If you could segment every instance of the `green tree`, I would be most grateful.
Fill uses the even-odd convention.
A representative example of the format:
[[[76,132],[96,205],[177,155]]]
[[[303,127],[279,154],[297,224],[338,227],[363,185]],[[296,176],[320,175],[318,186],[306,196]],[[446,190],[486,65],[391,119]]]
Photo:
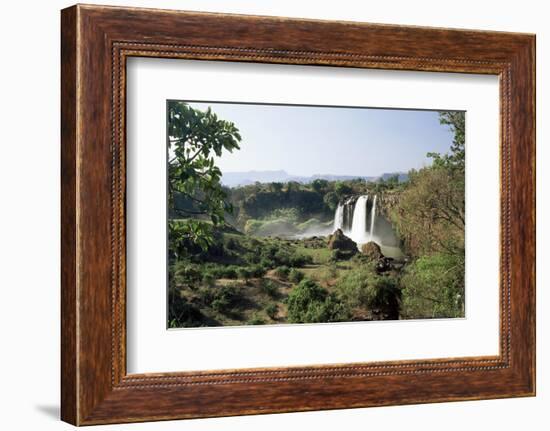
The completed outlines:
[[[353,190],[351,186],[341,181],[337,181],[335,185],[335,193],[338,195],[339,199],[347,195],[353,194]]]
[[[406,250],[414,259],[406,268],[400,283],[403,289],[402,304],[402,315],[407,318],[438,317],[456,317],[464,315],[465,227],[465,112],[440,112],[440,124],[449,126],[455,136],[449,152],[445,154],[433,153],[427,155],[433,159],[432,166],[409,172],[409,182],[400,196],[398,208],[392,210],[392,218],[405,245]]]
[[[205,112],[192,108],[187,103],[171,100],[168,104],[168,125],[167,142],[169,155],[168,168],[168,183],[169,205],[172,212],[186,220],[182,222],[169,222],[170,238],[177,242],[188,240],[204,248],[212,242],[212,226],[204,220],[210,219],[213,226],[224,224],[226,212],[231,213],[233,209],[231,204],[226,201],[227,195],[221,184],[221,171],[215,163],[215,156],[220,157],[224,150],[231,152],[238,149],[241,137],[237,128],[233,123],[219,119],[209,107]],[[189,205],[179,205],[180,200],[175,197],[179,197]]]
[[[340,199],[337,193],[331,191],[325,194],[323,200],[324,204],[331,210],[334,211],[338,205]]]
[[[427,153],[433,160],[432,166],[409,172],[409,181],[408,185],[400,197],[399,208],[394,212],[392,217],[407,248],[412,255],[417,256],[428,253],[441,251],[463,254],[464,248],[465,210],[465,112],[440,112],[440,124],[449,125],[454,134],[453,142],[448,154]]]
[[[443,253],[439,253],[429,256],[424,256],[418,259],[405,269],[405,273],[401,280],[402,290],[402,315],[406,318],[439,318],[460,317],[464,316],[464,255]]]
[[[282,191],[283,187],[283,183],[279,182],[273,182],[269,184],[269,188],[271,192],[275,193],[279,193]]]
[[[382,275],[377,275],[373,267],[365,265],[348,272],[346,275],[339,280],[336,286],[336,291],[341,302],[345,304],[350,309],[361,309],[370,311],[377,310],[386,319],[390,319],[395,320],[399,318],[399,313],[401,292],[398,286],[399,284],[398,279],[392,276]]]
[[[311,182],[311,187],[315,192],[320,193],[324,191],[328,188],[329,183],[327,180],[321,179],[316,179]]]
[[[450,153],[444,156],[441,156],[436,153],[430,153],[434,158],[435,163],[442,163],[452,167],[464,170],[465,166],[465,111],[443,111],[439,113],[439,118],[440,124],[449,126],[454,135],[454,137]]]
[[[451,253],[462,252],[464,248],[465,214],[464,180],[463,174],[459,171],[438,166],[428,167],[415,172],[411,172],[409,178],[409,186],[401,194],[398,207],[394,209],[392,217],[400,235],[404,242],[409,254],[416,256],[439,251],[445,251]]]

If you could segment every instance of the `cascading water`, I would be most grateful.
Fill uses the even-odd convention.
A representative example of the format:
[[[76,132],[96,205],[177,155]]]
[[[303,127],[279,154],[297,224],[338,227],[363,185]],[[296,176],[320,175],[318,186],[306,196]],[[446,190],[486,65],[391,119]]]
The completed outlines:
[[[368,196],[364,195],[358,198],[355,204],[355,208],[353,214],[352,225],[350,235],[351,239],[357,243],[360,244],[368,242],[369,238],[367,236],[367,210]]]
[[[363,244],[373,241],[380,246],[384,255],[388,257],[399,258],[403,256],[402,252],[399,247],[399,243],[392,226],[390,222],[382,215],[377,215],[377,195],[372,196],[370,202],[367,194],[362,196],[353,196],[338,204],[335,212],[334,225],[334,231],[341,229],[345,235],[357,243],[359,250]]]
[[[376,209],[377,195],[375,195],[373,201],[373,203],[371,211],[371,220],[369,232],[370,234],[370,241],[372,241],[374,237],[374,230],[376,213]]]
[[[339,203],[336,209],[334,221],[334,232],[338,229],[343,229],[344,227],[344,213],[345,205],[343,205]]]

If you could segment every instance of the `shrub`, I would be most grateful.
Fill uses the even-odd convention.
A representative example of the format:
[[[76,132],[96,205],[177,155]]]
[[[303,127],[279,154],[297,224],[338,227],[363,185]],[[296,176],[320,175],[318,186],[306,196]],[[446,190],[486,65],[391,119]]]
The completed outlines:
[[[267,258],[263,257],[260,260],[260,265],[265,268],[268,269],[274,268],[276,266],[275,262]]]
[[[198,296],[201,302],[207,306],[210,306],[212,302],[215,298],[215,294],[214,293],[215,289],[210,287],[206,287],[208,288],[203,288],[199,289],[198,294]]]
[[[247,268],[243,267],[241,267],[236,270],[237,277],[240,279],[248,280],[251,276],[250,273]]]
[[[233,238],[229,238],[226,243],[226,248],[230,250],[235,250],[238,248],[238,244],[236,240]]]
[[[289,274],[290,270],[288,266],[284,265],[282,266],[280,266],[275,269],[275,275],[280,278],[285,279],[289,276]]]
[[[399,315],[401,292],[398,281],[395,277],[384,275],[380,276],[373,272],[372,268],[368,267],[363,267],[354,270],[345,275],[338,283],[336,287],[339,297],[350,309],[359,307],[374,311],[379,314],[385,319],[398,319]]]
[[[255,253],[253,253],[249,252],[244,255],[243,258],[248,264],[255,264],[260,263],[261,256]]]
[[[419,258],[406,267],[401,282],[403,289],[403,298],[402,302],[403,314],[406,318],[439,318],[460,317],[464,316],[464,256],[439,253],[431,256],[426,256]]]
[[[211,285],[215,283],[216,277],[212,272],[213,271],[205,270],[202,274],[202,283],[206,285]]]
[[[278,311],[278,307],[276,303],[272,302],[267,305],[265,309],[266,314],[273,320],[276,320],[277,315]]]
[[[260,315],[255,314],[248,320],[247,324],[250,325],[264,325],[265,323],[264,319],[259,316]]]
[[[222,273],[223,278],[232,279],[236,279],[237,277],[237,272],[235,268],[231,266],[229,266],[224,268],[223,269],[221,273]]]
[[[279,290],[277,284],[276,284],[271,280],[267,279],[263,279],[261,284],[260,285],[261,290],[269,296],[273,298],[277,298],[279,295]]]
[[[291,291],[287,299],[288,315],[289,322],[294,323],[306,323],[331,322],[343,320],[348,313],[341,305],[333,295],[330,295],[328,291],[320,286],[312,280],[303,279],[296,288]]]
[[[258,264],[256,265],[252,265],[248,267],[248,271],[251,277],[255,278],[259,278],[264,276],[266,272],[266,270],[262,265]]]
[[[299,254],[300,253],[294,253],[290,258],[289,262],[289,266],[294,267],[302,267],[313,262],[313,260],[312,256]]]
[[[224,286],[214,291],[213,298],[211,304],[212,308],[217,311],[223,313],[231,311],[238,303],[240,296],[237,290],[234,286]]]
[[[168,324],[170,328],[187,327],[196,327],[203,326],[203,316],[200,310],[196,307],[188,302],[187,299],[179,295],[177,291],[171,291],[170,295],[168,315]]]
[[[288,276],[288,280],[293,283],[297,283],[301,282],[304,278],[304,273],[294,268],[292,268],[289,272]]]
[[[181,261],[174,264],[173,269],[171,280],[173,285],[178,286],[184,286],[193,287],[202,280],[202,275],[200,269],[197,265],[190,263],[186,261]]]

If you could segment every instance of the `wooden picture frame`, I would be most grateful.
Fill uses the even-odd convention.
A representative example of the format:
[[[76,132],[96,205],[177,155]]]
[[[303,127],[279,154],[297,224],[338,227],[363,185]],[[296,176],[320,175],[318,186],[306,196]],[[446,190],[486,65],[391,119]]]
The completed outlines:
[[[61,419],[75,425],[82,425],[406,404],[535,395],[535,35],[233,15],[77,5],[62,11],[61,43],[62,171],[62,232]],[[468,357],[319,366],[127,375],[126,371],[125,282],[125,64],[130,56],[334,66],[398,70],[454,72],[498,75],[500,79],[501,182],[500,317],[500,355],[492,357]]]

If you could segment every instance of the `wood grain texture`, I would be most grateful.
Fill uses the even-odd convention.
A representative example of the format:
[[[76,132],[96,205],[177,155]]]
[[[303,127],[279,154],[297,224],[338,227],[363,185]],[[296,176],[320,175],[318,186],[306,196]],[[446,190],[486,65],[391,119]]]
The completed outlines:
[[[533,35],[245,16],[78,5],[62,11],[62,419],[76,425],[230,415],[281,412],[533,395],[535,390],[535,200],[534,84],[535,40]],[[430,360],[257,369],[127,375],[125,363],[125,270],[125,141],[126,59],[130,56],[139,56],[212,60],[494,74],[500,76],[501,132],[501,301],[500,354],[496,357],[443,358]]]

